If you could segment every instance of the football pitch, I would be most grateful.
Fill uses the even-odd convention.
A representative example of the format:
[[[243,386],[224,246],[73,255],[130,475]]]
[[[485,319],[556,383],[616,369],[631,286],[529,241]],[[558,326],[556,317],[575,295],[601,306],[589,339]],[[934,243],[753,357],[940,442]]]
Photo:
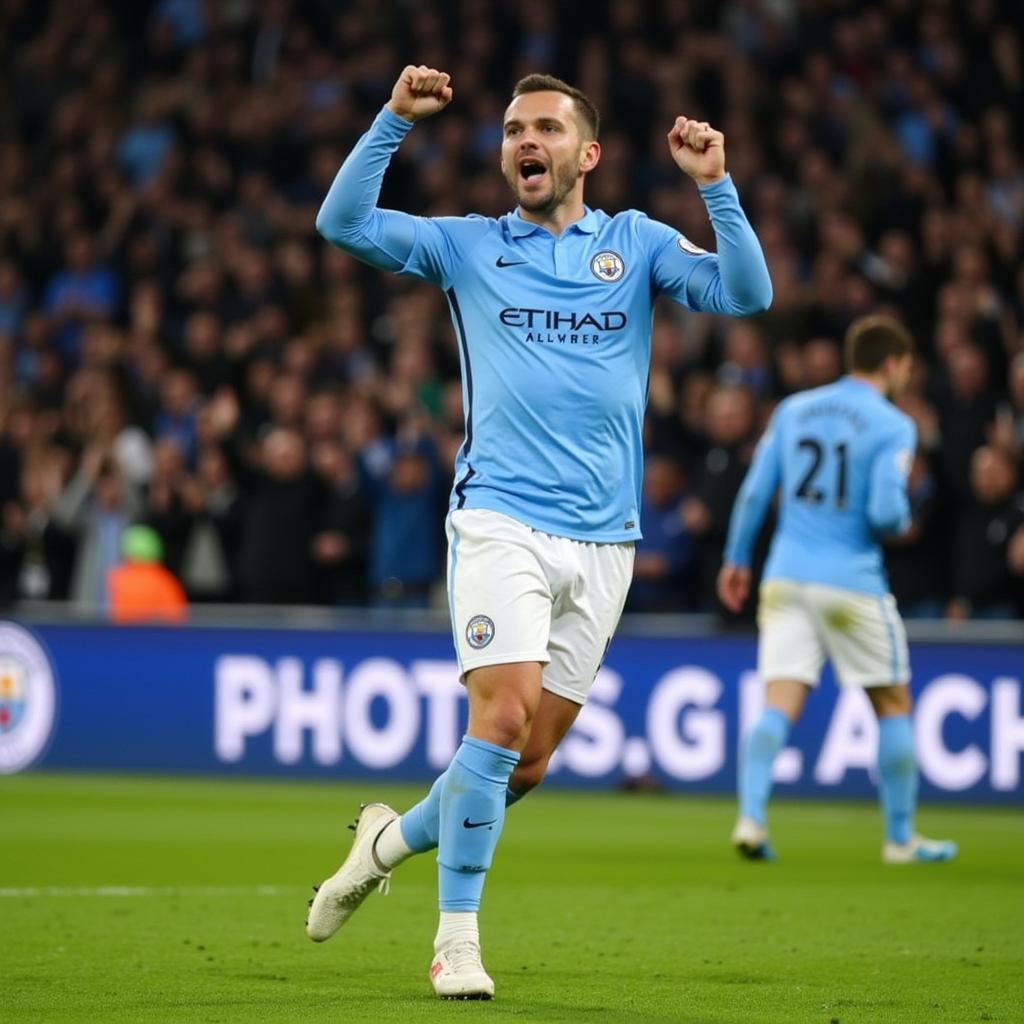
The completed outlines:
[[[778,803],[773,810],[773,835],[782,860],[772,864],[742,863],[726,844],[734,812],[731,802],[676,795],[584,794],[542,789],[510,811],[480,914],[486,964],[498,987],[494,1003],[446,1003],[435,1000],[427,978],[436,913],[433,855],[416,858],[395,871],[390,896],[373,895],[345,929],[323,946],[308,941],[302,925],[311,883],[333,871],[350,839],[346,826],[361,799],[382,799],[404,809],[423,791],[420,787],[31,774],[0,779],[0,941],[4,950],[0,1019],[13,1022],[293,1022],[533,1021],[554,1022],[814,1022],[818,1023],[1024,1021],[1024,818],[1019,809],[924,807],[921,831],[961,842],[961,858],[953,864],[882,868],[878,810],[870,804]]]

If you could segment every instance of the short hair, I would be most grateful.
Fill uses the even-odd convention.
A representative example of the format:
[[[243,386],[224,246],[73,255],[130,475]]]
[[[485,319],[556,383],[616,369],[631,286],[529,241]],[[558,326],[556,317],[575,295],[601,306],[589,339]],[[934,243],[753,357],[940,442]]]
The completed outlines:
[[[599,114],[593,102],[580,90],[560,79],[548,74],[535,73],[525,76],[516,83],[512,95],[514,99],[524,94],[549,91],[559,92],[570,97],[574,102],[578,124],[585,139],[597,139],[599,131]]]
[[[848,329],[845,340],[845,356],[848,369],[852,371],[870,373],[878,371],[889,356],[901,357],[914,352],[914,342],[907,328],[893,317],[884,315],[870,315],[855,320]]]

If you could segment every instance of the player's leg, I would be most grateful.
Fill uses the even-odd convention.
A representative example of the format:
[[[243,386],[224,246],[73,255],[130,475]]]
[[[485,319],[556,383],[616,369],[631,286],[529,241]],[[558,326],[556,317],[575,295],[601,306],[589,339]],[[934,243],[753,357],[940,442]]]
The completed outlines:
[[[541,664],[534,662],[480,667],[469,672],[466,679],[471,707],[467,732],[446,774],[440,796],[439,819],[438,872],[440,917],[430,974],[436,992],[444,998],[491,998],[495,987],[482,966],[477,916],[487,870],[491,865],[503,825],[509,779],[527,742],[541,694]]]
[[[430,974],[434,990],[443,997],[491,998],[495,987],[481,964],[477,917],[486,871],[490,866],[503,824],[509,779],[528,738],[540,700],[542,667],[548,660],[547,647],[553,598],[547,568],[534,531],[501,513],[473,510],[454,512],[450,518],[449,592],[456,646],[469,697],[470,712],[467,732],[440,786],[438,807],[438,872],[440,917]]]
[[[840,684],[863,686],[879,721],[879,740],[877,758],[879,792],[885,826],[883,860],[889,864],[950,859],[957,852],[955,843],[927,840],[914,833],[918,777],[911,718],[910,669],[906,632],[891,595],[878,596],[828,588],[832,593],[824,597],[831,610],[824,617],[829,652]]]
[[[878,769],[879,793],[885,828],[883,859],[886,863],[936,862],[952,859],[957,853],[956,843],[948,840],[931,840],[917,834],[914,827],[918,782],[918,775],[911,718],[911,697],[908,685],[868,687],[866,691],[879,721]]]
[[[591,543],[548,537],[545,541],[550,563],[559,568],[553,575],[556,586],[548,646],[550,660],[543,671],[543,692],[529,740],[510,780],[508,802],[513,803],[540,784],[546,774],[551,757],[573,725],[586,702],[621,617],[633,572],[634,550],[633,543]]]
[[[540,663],[547,660],[546,646],[551,604],[550,591],[541,566],[530,550],[531,530],[501,514],[476,510],[454,512],[448,523],[448,579],[455,644],[461,671],[466,672],[491,662],[514,664],[534,656]],[[324,941],[337,931],[375,888],[386,893],[391,871],[411,855],[438,847],[441,802],[448,776],[448,770],[437,779],[423,800],[401,816],[385,804],[365,804],[354,826],[355,836],[349,855],[338,870],[317,888],[307,920],[307,934],[316,941]]]
[[[745,858],[756,860],[771,860],[776,856],[768,838],[767,811],[772,785],[772,775],[775,758],[786,743],[791,727],[799,719],[811,688],[809,684],[796,679],[772,679],[766,685],[764,706],[757,721],[748,733],[741,747],[738,781],[739,816],[732,835],[732,844]]]
[[[801,586],[790,581],[772,580],[762,585],[759,597],[759,628],[758,671],[766,682],[764,706],[758,719],[742,742],[737,783],[739,814],[732,836],[732,843],[739,853],[748,859],[761,860],[774,859],[774,852],[768,836],[767,813],[775,758],[787,741],[791,727],[800,717],[808,694],[818,681],[824,654],[813,617],[808,611]]]
[[[543,690],[531,727],[528,741],[510,778],[505,800],[507,807],[517,802],[543,780],[550,758],[574,722],[581,709],[581,705]],[[389,821],[376,840],[373,849],[382,869],[391,870],[413,854],[430,851],[438,846],[440,819],[440,798],[447,773],[443,773],[435,782],[425,798],[411,809]]]
[[[541,696],[538,708],[527,743],[522,752],[519,761],[510,778],[506,800],[508,807],[519,801],[543,780],[551,757],[577,718],[582,705],[544,689]]]

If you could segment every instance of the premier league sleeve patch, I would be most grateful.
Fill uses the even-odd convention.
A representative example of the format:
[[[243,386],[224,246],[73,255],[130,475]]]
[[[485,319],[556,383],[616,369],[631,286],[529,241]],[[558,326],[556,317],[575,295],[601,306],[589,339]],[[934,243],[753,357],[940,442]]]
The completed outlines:
[[[683,235],[678,235],[676,242],[678,248],[683,252],[692,255],[707,255],[708,251],[699,247],[693,243]]]
[[[475,615],[469,622],[466,628],[466,639],[470,647],[477,650],[484,648],[490,644],[494,637],[495,631],[494,621],[485,615]]]

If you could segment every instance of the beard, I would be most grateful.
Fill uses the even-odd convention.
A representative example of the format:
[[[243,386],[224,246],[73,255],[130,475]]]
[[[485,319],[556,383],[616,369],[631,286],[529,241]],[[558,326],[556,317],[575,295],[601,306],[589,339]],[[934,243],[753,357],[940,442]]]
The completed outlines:
[[[524,196],[522,187],[523,183],[516,168],[506,173],[506,179],[515,196],[519,206],[526,211],[537,214],[550,213],[559,207],[572,192],[576,184],[577,176],[575,165],[567,162],[559,166],[552,166],[548,172],[550,177],[548,188],[540,193]]]

